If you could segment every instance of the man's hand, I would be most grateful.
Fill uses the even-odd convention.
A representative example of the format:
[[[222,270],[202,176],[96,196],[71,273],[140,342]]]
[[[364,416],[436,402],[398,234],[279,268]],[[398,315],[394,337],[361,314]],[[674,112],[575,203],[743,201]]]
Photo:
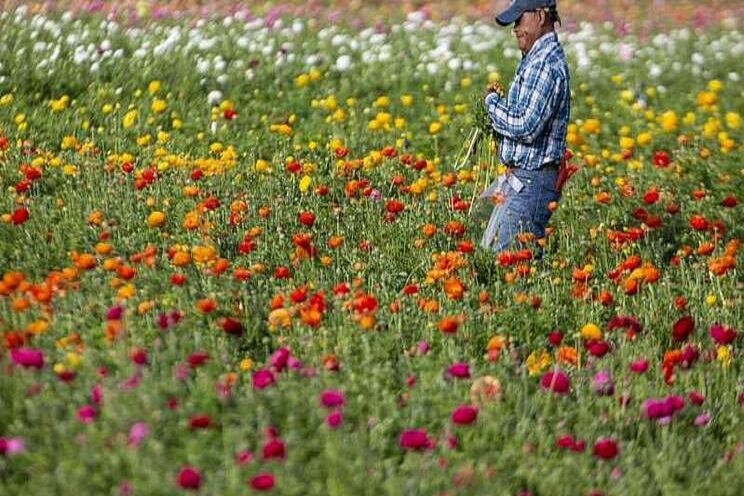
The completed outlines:
[[[494,93],[498,94],[500,98],[504,98],[505,92],[503,85],[499,81],[494,81],[486,84],[486,94]]]

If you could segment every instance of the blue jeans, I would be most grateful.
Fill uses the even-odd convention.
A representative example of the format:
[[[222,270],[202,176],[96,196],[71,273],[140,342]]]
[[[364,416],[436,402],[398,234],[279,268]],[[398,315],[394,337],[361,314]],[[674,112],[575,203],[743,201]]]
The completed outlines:
[[[495,192],[500,191],[503,196],[503,203],[495,206],[492,212],[481,242],[481,247],[499,252],[509,249],[523,248],[516,238],[519,233],[533,233],[536,239],[544,238],[545,230],[552,213],[548,207],[551,202],[560,200],[560,193],[555,188],[558,172],[558,168],[553,167],[534,170],[528,170],[516,168],[510,173],[514,178],[502,177],[492,185]],[[538,250],[538,257],[542,251]]]

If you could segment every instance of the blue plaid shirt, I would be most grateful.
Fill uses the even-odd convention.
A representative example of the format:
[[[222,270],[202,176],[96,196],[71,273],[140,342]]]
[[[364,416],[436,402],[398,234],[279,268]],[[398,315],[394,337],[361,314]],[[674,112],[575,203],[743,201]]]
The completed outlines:
[[[501,136],[500,159],[504,165],[531,170],[539,169],[543,164],[561,160],[566,147],[565,139],[570,109],[569,73],[564,52],[555,33],[551,32],[544,35],[536,41],[531,49],[522,59],[517,68],[514,80],[505,101],[493,92],[486,97],[485,104],[494,129]]]

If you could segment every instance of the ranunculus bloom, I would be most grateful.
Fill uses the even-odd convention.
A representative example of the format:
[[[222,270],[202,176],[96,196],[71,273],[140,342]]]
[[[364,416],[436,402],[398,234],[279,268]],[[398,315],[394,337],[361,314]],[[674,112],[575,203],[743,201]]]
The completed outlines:
[[[190,490],[198,490],[201,485],[201,480],[202,478],[200,472],[196,468],[189,466],[184,466],[179,472],[177,476],[177,484],[181,489]]]
[[[468,405],[461,405],[454,410],[451,415],[451,419],[453,423],[460,425],[467,425],[473,423],[477,419],[478,411],[475,407]]]
[[[321,393],[320,397],[320,401],[321,405],[327,408],[332,408],[339,407],[344,405],[344,395],[340,391],[332,390],[326,390]]]
[[[603,438],[596,441],[593,448],[593,453],[595,457],[605,460],[610,460],[614,458],[618,455],[619,451],[617,443],[613,440],[609,438]]]
[[[592,379],[592,390],[597,394],[602,395],[606,395],[610,396],[614,393],[614,389],[615,385],[614,381],[608,372],[604,371],[601,371],[596,373]]]
[[[692,391],[688,393],[688,398],[691,403],[697,406],[703,405],[705,398],[702,394],[697,391]]]
[[[450,366],[447,370],[448,376],[456,378],[470,378],[469,364],[462,362],[456,363]]]
[[[196,368],[202,365],[209,359],[209,355],[205,352],[198,351],[200,352],[195,352],[190,354],[187,359],[188,364],[192,368]]]
[[[85,424],[93,423],[97,415],[96,411],[94,407],[90,405],[86,405],[78,409],[77,416],[79,421]]]
[[[252,378],[252,382],[253,388],[257,390],[261,390],[274,384],[274,375],[270,370],[266,369],[260,369],[253,373]]]
[[[22,453],[25,451],[25,443],[23,439],[19,437],[11,438],[4,438],[0,437],[0,455],[14,455]]]
[[[128,440],[128,446],[136,448],[146,438],[149,433],[149,428],[146,423],[142,422],[134,423],[130,429]]]
[[[694,421],[694,425],[700,427],[706,426],[710,421],[711,420],[711,416],[709,413],[705,412],[696,417]]]
[[[262,457],[264,460],[275,459],[283,460],[286,455],[285,447],[285,443],[279,439],[275,438],[267,440],[264,445],[262,451]]]
[[[328,414],[325,420],[326,424],[329,428],[334,429],[338,427],[342,423],[343,417],[342,412],[338,411],[335,411],[329,414]]]
[[[10,357],[12,362],[17,365],[26,368],[32,368],[41,369],[44,364],[44,356],[42,351],[35,349],[25,348],[10,349]]]
[[[249,484],[251,488],[257,491],[264,491],[269,490],[273,488],[275,484],[274,476],[269,473],[259,473],[250,479]]]
[[[431,446],[431,443],[425,430],[407,429],[400,434],[399,441],[400,447],[404,449],[423,450]]]
[[[270,361],[275,370],[279,373],[282,372],[287,365],[290,357],[291,356],[289,348],[285,347],[281,347],[272,354],[270,358]]]
[[[630,364],[630,370],[637,374],[641,374],[647,371],[649,364],[646,359],[638,359]]]
[[[730,328],[726,328],[719,324],[714,324],[716,325],[711,326],[709,330],[710,337],[711,337],[717,346],[725,345],[729,344],[735,340],[737,336],[736,331]]]
[[[672,332],[674,341],[678,342],[685,341],[694,330],[694,320],[689,316],[684,316],[677,321],[673,326]]]
[[[541,388],[544,390],[549,390],[557,394],[565,394],[569,392],[570,388],[569,380],[565,373],[559,370],[545,372],[541,378]]]

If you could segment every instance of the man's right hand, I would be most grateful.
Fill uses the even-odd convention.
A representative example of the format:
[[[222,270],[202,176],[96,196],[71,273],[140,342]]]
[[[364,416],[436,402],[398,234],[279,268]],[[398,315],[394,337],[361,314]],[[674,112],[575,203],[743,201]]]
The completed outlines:
[[[488,83],[486,86],[486,90],[487,94],[490,93],[495,93],[499,95],[499,97],[503,98],[505,94],[505,92],[504,88],[502,84],[496,81],[495,81]]]

